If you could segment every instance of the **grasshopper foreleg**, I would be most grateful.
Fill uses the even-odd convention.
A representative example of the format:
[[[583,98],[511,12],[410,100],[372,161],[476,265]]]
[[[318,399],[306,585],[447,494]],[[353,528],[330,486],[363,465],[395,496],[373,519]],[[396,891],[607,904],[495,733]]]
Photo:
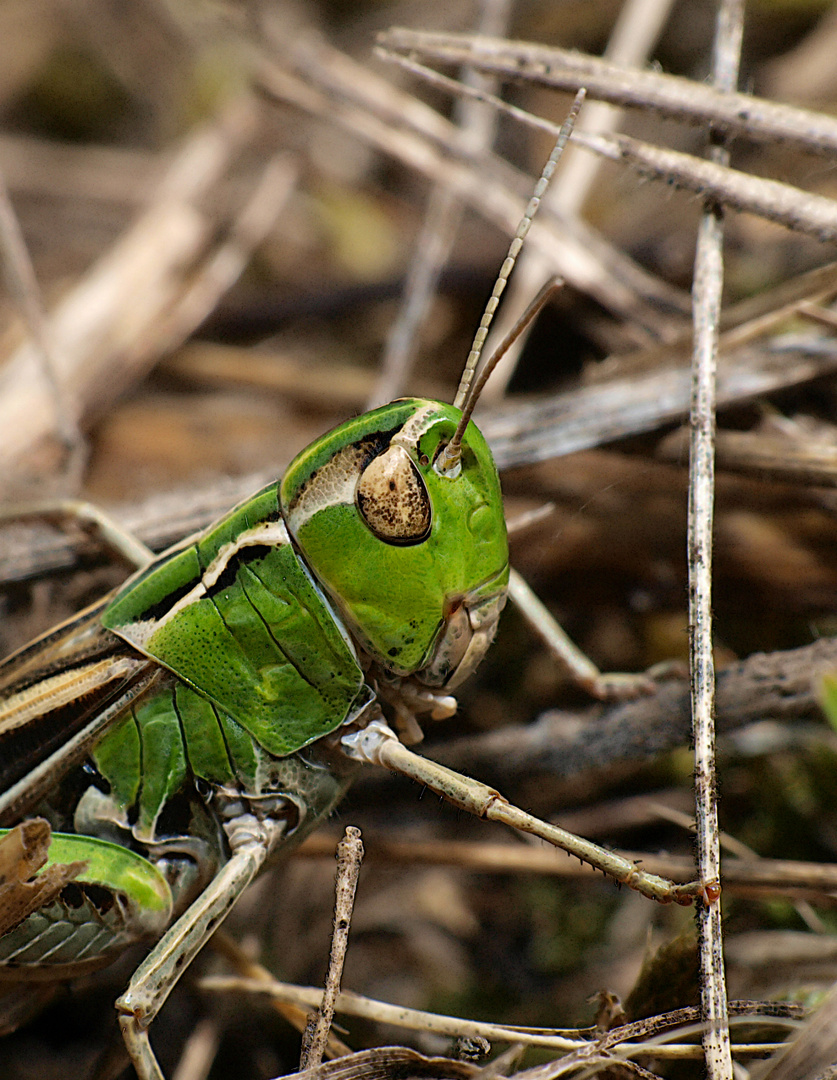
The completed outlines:
[[[554,825],[536,818],[510,803],[495,789],[415,754],[400,743],[394,732],[379,720],[374,720],[362,730],[343,737],[341,742],[346,752],[356,760],[380,765],[414,779],[474,816],[506,824],[518,830],[539,837],[648,897],[662,903],[675,902],[688,906],[697,898],[706,903],[713,902],[719,894],[718,882],[678,884],[640,869],[630,860]]]

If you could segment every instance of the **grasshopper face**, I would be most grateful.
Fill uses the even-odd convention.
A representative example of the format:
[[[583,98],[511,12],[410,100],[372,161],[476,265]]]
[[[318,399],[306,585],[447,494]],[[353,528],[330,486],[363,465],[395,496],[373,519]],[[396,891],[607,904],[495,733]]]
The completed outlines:
[[[451,438],[461,413],[451,405],[419,399],[404,399],[368,413],[319,438],[292,462],[281,485],[281,505],[292,537],[369,656],[386,670],[398,676],[414,675],[421,682],[438,687],[455,687],[476,667],[490,643],[505,598],[508,579],[508,546],[498,474],[485,440],[473,423],[468,426],[463,442],[461,467],[456,476],[440,474],[433,464]]]

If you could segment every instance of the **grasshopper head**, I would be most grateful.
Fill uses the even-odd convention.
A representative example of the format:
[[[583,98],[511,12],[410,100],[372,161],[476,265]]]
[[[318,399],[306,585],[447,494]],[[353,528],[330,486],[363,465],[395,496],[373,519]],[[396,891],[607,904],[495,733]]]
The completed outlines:
[[[434,465],[452,436],[462,413],[451,404],[405,398],[358,417],[316,440],[292,462],[281,485],[281,503],[291,535],[365,651],[382,667],[398,676],[414,675],[427,685],[454,688],[476,667],[490,643],[505,598],[508,579],[508,547],[498,475],[487,444],[476,427],[469,423],[462,440],[461,467],[444,475]]]

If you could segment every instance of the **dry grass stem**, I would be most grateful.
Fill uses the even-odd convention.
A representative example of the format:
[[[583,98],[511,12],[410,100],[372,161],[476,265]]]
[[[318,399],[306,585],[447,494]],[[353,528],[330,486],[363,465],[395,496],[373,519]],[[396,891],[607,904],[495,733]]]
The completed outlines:
[[[0,247],[7,285],[23,317],[36,360],[41,365],[43,378],[51,390],[52,399],[50,403],[54,414],[57,438],[63,443],[66,456],[62,470],[69,487],[73,489],[79,483],[84,462],[84,446],[74,405],[72,392],[62,385],[59,373],[59,365],[48,330],[42,299],[33,267],[18,220],[11,202],[4,177],[0,173]]]
[[[215,225],[208,216],[201,214],[197,204],[216,183],[248,132],[247,107],[234,109],[221,122],[192,136],[172,165],[158,191],[157,199],[140,220],[61,302],[49,320],[48,335],[61,343],[59,379],[72,383],[80,416],[102,408],[158,357],[151,332],[170,313],[181,287],[183,268],[199,256]],[[7,487],[28,455],[44,452],[44,446],[55,433],[54,414],[49,405],[51,387],[40,374],[32,344],[26,343],[7,360],[0,382],[0,455]]]
[[[633,434],[656,430],[660,425],[682,418],[688,413],[690,375],[687,367],[674,367],[616,379],[529,402],[521,401],[498,409],[480,419],[496,457],[507,467],[524,465],[595,446]],[[837,364],[837,351],[828,339],[825,350],[817,347],[824,339],[817,339],[810,351],[803,347],[745,348],[722,360],[718,373],[717,398],[719,407],[749,399],[785,386],[797,384],[831,371]]]
[[[219,1034],[217,1023],[213,1020],[208,1019],[199,1023],[189,1036],[184,1047],[183,1054],[173,1075],[171,1080],[205,1080],[209,1073],[218,1048]]]
[[[791,185],[742,173],[717,160],[706,160],[687,154],[654,146],[624,135],[596,134],[580,131],[573,136],[576,144],[615,162],[630,165],[645,177],[682,188],[735,210],[753,213],[784,226],[810,235],[825,242],[837,239],[837,204],[832,199],[805,192]],[[557,134],[557,125],[514,106],[491,94],[463,84],[407,57],[381,50],[381,55],[396,62],[403,68],[421,76],[429,83],[441,87],[458,96],[467,96],[493,105],[499,110],[534,128]]]
[[[605,157],[634,167],[641,175],[670,184],[679,185],[706,199],[718,202],[728,209],[757,214],[768,220],[805,233],[825,242],[833,242],[837,237],[837,204],[831,199],[804,192],[788,184],[749,175],[713,161],[702,161],[693,156],[644,144],[627,136],[592,136],[581,135],[577,143]]]
[[[533,777],[548,775],[564,782],[583,775],[586,792],[595,791],[595,774],[623,760],[644,761],[662,752],[688,744],[690,737],[689,689],[684,680],[661,680],[655,695],[631,701],[577,710],[566,709],[546,711],[535,724],[520,725],[452,741],[438,748],[434,756],[449,767],[462,769],[469,763],[473,774],[503,784],[519,773]],[[764,725],[763,732],[769,734],[771,724],[798,723],[815,714],[822,678],[837,668],[837,643],[830,637],[793,650],[754,654],[744,660],[731,663],[717,673],[716,725],[720,733],[729,734],[749,725]]]
[[[628,66],[641,66],[653,49],[671,11],[672,0],[630,0],[622,6],[604,55],[610,61]],[[568,219],[578,217],[597,175],[600,163],[594,156],[575,153],[571,150],[545,197],[546,204]],[[498,341],[509,332],[513,320],[512,312],[519,310],[553,272],[541,253],[535,248],[523,250],[508,292],[506,306],[499,314],[494,335]],[[575,133],[599,134],[615,130],[622,115],[621,111],[604,102],[592,101],[586,104],[575,127]],[[491,381],[486,388],[485,403],[497,402],[504,396],[515,369],[524,340],[511,348],[498,366]]]
[[[754,1067],[751,1074],[754,1080],[814,1080],[827,1074],[837,1061],[837,987],[833,987],[813,1014],[775,1055],[771,1060]]]
[[[350,60],[321,44],[296,48],[292,57],[283,56],[286,67],[265,58],[258,74],[265,91],[317,114],[329,110],[331,119],[447,190],[507,233],[513,233],[525,209],[532,183],[506,162],[492,155],[481,155],[476,162],[459,137],[457,127],[418,100],[364,71],[358,73]],[[579,219],[568,219],[549,210],[540,218],[540,227],[528,242],[543,253],[554,273],[599,299],[607,308],[631,320],[639,345],[664,338],[670,328],[670,316],[659,312],[685,311],[685,298],[644,271]],[[295,72],[303,69],[304,79]]]
[[[252,983],[257,982],[271,984],[275,978],[272,972],[251,958],[245,951],[231,936],[221,929],[214,934],[211,940],[211,946],[213,950],[228,961],[238,973],[236,977]],[[305,1030],[310,1016],[311,1006],[303,1007],[298,1003],[281,1001],[275,998],[272,1003],[274,1009],[292,1028],[302,1034]],[[338,1058],[351,1053],[351,1049],[337,1037],[333,1031],[329,1031],[324,1054],[330,1058]],[[328,855],[333,858],[336,844],[332,842]]]
[[[390,401],[405,391],[420,344],[422,328],[438,285],[439,277],[451,254],[462,215],[462,206],[447,188],[435,184],[429,195],[422,228],[411,263],[399,313],[388,336],[375,389],[366,405],[370,409]],[[462,139],[476,156],[490,149],[494,139],[498,117],[497,112],[484,104],[467,98],[457,102],[457,120]],[[477,32],[482,35],[501,36],[507,25],[511,0],[483,0]],[[495,80],[466,68],[461,73],[461,81],[489,91],[495,87]]]
[[[831,443],[817,443],[801,437],[795,440],[787,434],[725,431],[719,431],[716,437],[716,460],[719,467],[726,471],[735,471],[746,475],[769,476],[774,480],[807,485],[832,487],[837,485],[837,446]],[[688,434],[683,429],[679,429],[661,443],[658,451],[662,459],[681,461]]]
[[[69,201],[92,201],[103,206],[113,205],[134,210],[145,207],[153,196],[165,172],[167,163],[159,154],[121,147],[84,144],[61,143],[29,135],[19,135],[3,132],[0,136],[0,156],[6,183],[13,198],[17,196],[52,198],[60,197]]]
[[[684,418],[688,412],[689,372],[685,366],[628,375],[540,399],[529,404],[520,403],[481,414],[480,425],[486,434],[499,467],[506,468],[543,461],[648,431]],[[148,545],[158,549],[209,523],[231,506],[272,479],[270,473],[262,472],[202,485],[112,510],[113,516]],[[822,377],[837,369],[837,352],[828,338],[811,338],[809,347],[802,341],[777,348],[741,348],[721,360],[717,393],[719,406],[727,406]],[[3,526],[0,543],[0,581],[14,581],[75,564],[81,551],[91,552],[90,542],[49,527]],[[615,371],[623,361],[631,370],[671,359],[683,363],[683,347],[670,346],[666,350],[615,359]],[[353,372],[343,388],[356,403],[370,383],[359,372]],[[754,336],[776,320],[767,316],[764,324],[731,332],[731,344]],[[316,371],[308,373],[309,387],[317,378]],[[286,378],[295,380],[295,365]],[[285,379],[280,373],[277,385],[283,386]],[[333,379],[324,368],[323,379]]]
[[[328,968],[322,998],[316,1010],[311,1016],[303,1034],[300,1062],[300,1072],[318,1066],[321,1062],[327,1047],[335,1010],[335,1004],[339,994],[348,943],[348,937],[359,873],[364,851],[360,832],[357,828],[349,826],[337,847],[337,874],[335,888],[334,922]]]
[[[717,404],[716,387],[723,281],[724,214],[718,202],[706,200],[698,231],[693,284],[694,338],[690,419],[689,496],[687,538],[689,573],[689,617],[692,726],[694,741],[697,860],[698,875],[701,881],[721,881],[721,870],[716,778],[715,681],[712,599],[715,484],[714,442]],[[730,1043],[721,907],[720,903],[696,910],[699,952],[701,1015],[707,1026],[703,1039],[708,1080],[732,1080],[733,1070]],[[730,94],[737,86],[743,28],[743,3],[739,0],[723,0],[718,9],[711,76],[715,88]],[[709,155],[716,164],[726,165],[730,155],[719,141],[713,139]]]
[[[469,65],[481,71],[572,92],[580,86],[586,87],[591,97],[621,106],[655,110],[664,116],[699,125],[710,126],[720,134],[770,142],[786,141],[813,153],[822,154],[837,151],[837,120],[827,114],[800,109],[741,93],[730,92],[689,79],[640,70],[579,53],[524,42],[478,39],[468,34],[445,34],[394,28],[379,35],[379,44],[389,50],[440,64]]]
[[[492,1024],[397,1006],[344,991],[336,999],[336,1013],[385,1023],[408,1030],[416,1030],[452,1038],[479,1037],[494,1043],[500,1042],[560,1051],[567,1055],[548,1064],[516,1073],[523,1080],[545,1080],[591,1058],[595,1060],[618,1049],[618,1061],[633,1056],[649,1055],[671,1060],[696,1059],[702,1054],[699,1046],[679,1041],[702,1030],[696,1009],[685,1009],[615,1028],[597,1038],[595,1029],[555,1031]],[[320,990],[285,983],[224,976],[207,976],[200,983],[204,990],[221,994],[243,994],[268,997],[276,1001],[310,1006],[319,999]],[[780,1026],[785,1016],[801,1016],[800,1007],[791,1005],[782,1010],[771,1003],[751,1002],[733,1002],[730,1013],[756,1024],[762,1013],[765,1022]],[[759,1055],[775,1048],[776,1044],[755,1042],[736,1046],[736,1051],[744,1056]],[[351,1062],[343,1057],[344,1068]]]
[[[479,1036],[491,1041],[518,1042],[531,1046],[563,1050],[576,1049],[581,1039],[557,1032],[537,1032],[412,1009],[375,1000],[347,991],[341,991],[334,1004],[337,1014],[362,1018],[411,1030],[423,1031],[452,1038]],[[316,1007],[322,996],[322,990],[283,983],[277,980],[256,981],[239,977],[207,976],[200,982],[203,989],[217,993],[244,992],[254,995],[263,995],[278,1001],[311,1007]]]
[[[476,872],[495,873],[529,873],[557,877],[579,879],[601,877],[600,873],[566,853],[539,846],[453,841],[430,843],[412,840],[403,841],[379,839],[367,851],[368,860],[414,865],[421,864],[464,867]],[[731,895],[749,897],[773,895],[793,899],[806,898],[828,907],[837,906],[837,869],[826,864],[764,859],[750,855],[746,858],[726,857],[723,862],[723,888]],[[687,881],[693,873],[693,862],[684,858],[622,851],[645,869],[676,881]],[[334,837],[327,834],[308,839],[300,850],[300,857],[327,858],[333,850]],[[560,823],[569,828],[576,825],[576,815],[560,816]]]

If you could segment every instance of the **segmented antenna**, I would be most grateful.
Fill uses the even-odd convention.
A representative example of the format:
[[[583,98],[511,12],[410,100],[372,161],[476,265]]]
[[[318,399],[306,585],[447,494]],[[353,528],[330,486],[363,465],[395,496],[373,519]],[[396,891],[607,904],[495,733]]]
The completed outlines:
[[[514,341],[548,300],[557,286],[553,281],[543,289],[486,363],[476,384],[471,385],[493,317],[526,236],[564,148],[569,138],[586,95],[586,90],[580,89],[559,132],[558,138],[546,163],[512,241],[484,311],[465,365],[454,402],[454,406],[462,410],[462,416],[450,441],[438,458],[435,467],[438,472],[447,474],[458,470],[464,433],[487,377]]]

